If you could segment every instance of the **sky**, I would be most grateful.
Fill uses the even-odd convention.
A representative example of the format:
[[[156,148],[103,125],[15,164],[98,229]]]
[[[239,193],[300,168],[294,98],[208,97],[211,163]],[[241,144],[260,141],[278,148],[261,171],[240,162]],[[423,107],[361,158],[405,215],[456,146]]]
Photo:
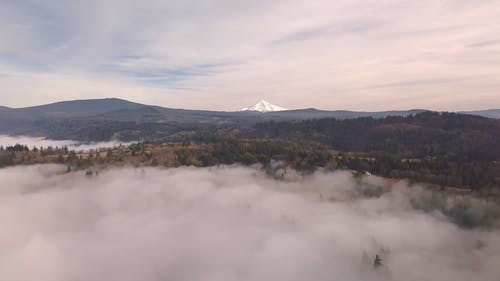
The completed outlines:
[[[190,0],[177,1],[161,0],[76,0],[64,1],[42,0],[2,0],[0,7],[0,105],[20,107],[64,100],[113,97],[168,107],[194,109],[235,110],[254,105],[260,98],[289,109],[312,107],[323,109],[377,110],[422,108],[449,111],[494,108],[500,108],[500,4],[497,0],[426,0],[418,1],[396,0],[317,0],[313,1],[281,0],[230,1]]]

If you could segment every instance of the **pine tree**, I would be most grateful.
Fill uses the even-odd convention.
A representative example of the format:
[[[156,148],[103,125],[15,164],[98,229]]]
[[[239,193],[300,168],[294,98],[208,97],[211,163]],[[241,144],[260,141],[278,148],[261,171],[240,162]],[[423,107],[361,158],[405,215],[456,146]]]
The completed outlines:
[[[377,254],[375,257],[373,264],[374,268],[376,269],[382,266],[383,265],[382,260],[382,258]]]

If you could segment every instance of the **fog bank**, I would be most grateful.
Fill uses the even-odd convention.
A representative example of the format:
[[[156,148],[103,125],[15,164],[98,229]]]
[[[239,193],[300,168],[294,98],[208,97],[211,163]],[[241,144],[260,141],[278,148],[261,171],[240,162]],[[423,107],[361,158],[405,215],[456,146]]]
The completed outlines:
[[[26,145],[31,149],[35,146],[39,148],[40,146],[46,147],[50,146],[55,147],[62,147],[67,146],[70,150],[83,151],[87,151],[92,149],[105,148],[109,148],[121,145],[119,144],[126,145],[131,144],[131,142],[126,143],[124,142],[113,141],[103,142],[91,142],[85,143],[72,140],[56,140],[46,139],[41,137],[19,136],[0,135],[0,146],[12,146],[18,144]]]
[[[101,172],[98,176],[86,177],[83,172],[64,174],[64,166],[45,165],[0,169],[0,280],[80,281],[99,280],[229,280],[348,280],[439,280],[443,281],[498,280],[500,273],[500,230],[464,229],[452,223],[438,211],[424,212],[413,208],[411,202],[429,195],[419,188],[408,188],[401,184],[379,197],[365,197],[367,189],[346,172],[320,173],[290,181],[277,181],[254,169],[238,167],[158,169],[117,169]],[[376,268],[372,265],[376,254],[381,257],[383,266]]]

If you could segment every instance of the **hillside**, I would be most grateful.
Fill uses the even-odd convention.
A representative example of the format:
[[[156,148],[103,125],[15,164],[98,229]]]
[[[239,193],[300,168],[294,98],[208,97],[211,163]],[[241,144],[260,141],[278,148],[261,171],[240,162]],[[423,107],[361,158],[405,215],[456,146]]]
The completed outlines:
[[[274,140],[285,140],[295,143],[315,142],[326,145],[335,150],[345,154],[341,164],[353,169],[369,171],[379,175],[437,183],[445,185],[475,187],[500,186],[500,120],[462,114],[425,112],[413,116],[403,117],[389,117],[381,119],[371,118],[363,118],[340,120],[331,118],[293,122],[262,122],[247,131],[242,132],[241,137]]]
[[[468,153],[467,158],[472,159],[487,159],[500,157],[500,121],[493,119],[462,114],[448,113],[437,113],[428,112],[406,117],[393,116],[379,119],[370,117],[341,120],[329,118],[296,122],[265,122],[257,124],[247,135],[260,138],[285,138],[298,141],[303,140],[312,140],[327,144],[338,150],[347,151],[374,152],[385,152],[396,153],[404,157],[418,157],[444,155],[451,157],[457,154]]]
[[[175,159],[186,159],[178,165],[188,165],[192,163],[203,166],[237,163],[250,164],[258,162],[266,166],[273,160],[281,160],[300,170],[313,170],[318,167],[351,169],[362,173],[366,172],[390,178],[399,178],[436,184],[444,187],[455,187],[478,190],[499,190],[500,181],[500,120],[463,114],[423,112],[405,117],[391,116],[383,118],[363,117],[352,119],[339,119],[331,118],[285,121],[264,121],[253,124],[196,122],[175,121],[165,122],[145,122],[147,116],[141,117],[144,122],[79,119],[50,121],[38,121],[37,125],[41,133],[47,134],[54,139],[63,139],[70,135],[73,139],[87,141],[117,139],[127,141],[150,140],[159,145],[178,143],[188,147],[194,144],[195,151],[185,151]],[[165,113],[163,109],[148,108],[152,119]],[[199,111],[197,117],[210,116],[214,113]],[[157,156],[153,153],[146,161],[151,164]],[[250,150],[246,148],[249,141],[258,147]],[[220,113],[220,121],[233,113]],[[31,158],[26,155],[20,163]],[[173,110],[172,115],[180,113]]]
[[[271,112],[267,113],[267,119],[278,120],[299,120],[314,119],[325,118],[346,119],[350,119],[354,118],[365,117],[382,118],[390,116],[406,116],[423,112],[427,110],[419,109],[415,109],[404,111],[392,111],[370,112],[339,110],[330,111],[314,109],[313,107],[308,109],[291,110],[276,112]]]
[[[218,111],[177,109],[146,105],[119,99],[111,98],[107,99],[98,99],[66,101],[37,106],[4,110],[0,110],[0,134],[39,136],[57,139],[71,139],[87,141],[100,141],[115,138],[122,140],[134,140],[162,138],[186,130],[198,129],[202,127],[210,128],[214,126],[220,129],[251,126],[259,122],[268,121],[285,121],[302,120],[325,117],[343,119],[369,116],[379,118],[395,115],[400,116],[405,116],[421,112],[422,110],[373,112],[338,111],[327,111],[312,109],[286,110],[270,112],[248,111],[230,112]]]
[[[137,109],[145,106],[145,105],[115,98],[108,98],[104,99],[99,99],[77,100],[59,102],[43,105],[13,109],[0,117],[5,118],[15,118],[32,119],[53,117],[54,118],[82,117],[87,116],[91,116],[101,114],[115,110],[126,109]]]
[[[21,108],[6,108],[0,107],[0,134],[38,136],[56,139],[70,139],[86,141],[105,141],[112,138],[126,141],[164,138],[183,131],[199,130],[203,127],[207,130],[226,130],[230,128],[247,128],[259,123],[271,121],[282,122],[329,118],[339,120],[359,118],[370,118],[381,119],[391,116],[397,116],[402,117],[409,116],[428,111],[421,109],[402,111],[365,112],[341,110],[329,111],[310,108],[306,109],[287,110],[263,112],[250,110],[233,112],[177,109],[146,105],[115,98],[66,101],[44,105]],[[488,114],[495,116],[496,110],[491,110]]]
[[[473,115],[485,117],[490,118],[500,119],[500,109],[489,109],[489,110],[471,111],[466,111],[462,113]]]

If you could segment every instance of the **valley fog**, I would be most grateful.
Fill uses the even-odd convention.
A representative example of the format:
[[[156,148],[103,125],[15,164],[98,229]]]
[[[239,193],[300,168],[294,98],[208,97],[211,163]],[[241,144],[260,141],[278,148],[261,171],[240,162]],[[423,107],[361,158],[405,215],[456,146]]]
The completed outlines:
[[[45,280],[49,281],[82,280],[310,280],[440,280],[444,281],[497,280],[500,273],[500,232],[495,221],[492,228],[460,228],[438,210],[426,212],[413,208],[411,203],[431,197],[429,192],[417,187],[409,187],[400,183],[384,195],[367,197],[371,187],[362,184],[347,172],[318,172],[310,176],[295,176],[280,182],[255,169],[234,166],[209,168],[143,169],[110,169],[90,178],[82,172],[64,173],[66,166],[40,165],[0,169],[0,280]],[[373,265],[377,254],[381,259],[381,265]]]
[[[58,140],[46,139],[41,137],[19,136],[0,135],[0,145],[4,147],[13,146],[17,144],[26,145],[30,150],[34,147],[40,148],[41,147],[46,147],[50,146],[54,147],[62,147],[67,146],[69,150],[82,151],[86,151],[94,149],[103,148],[109,148],[121,145],[128,145],[133,142],[120,142],[116,141],[98,142],[80,142],[72,140]]]

